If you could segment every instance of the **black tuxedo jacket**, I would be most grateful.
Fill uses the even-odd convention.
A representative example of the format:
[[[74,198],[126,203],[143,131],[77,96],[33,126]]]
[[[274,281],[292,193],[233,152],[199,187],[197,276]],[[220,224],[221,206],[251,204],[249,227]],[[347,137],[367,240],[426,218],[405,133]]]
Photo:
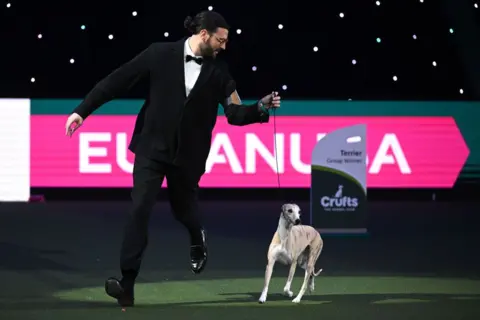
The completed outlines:
[[[154,43],[134,58],[114,71],[98,83],[87,95],[80,105],[73,110],[85,119],[100,106],[124,93],[138,81],[145,78],[149,78],[149,93],[137,117],[129,149],[134,153],[151,159],[188,167],[193,175],[203,175],[211,143],[213,129],[216,122],[219,103],[223,105],[229,124],[240,126],[269,121],[269,114],[258,110],[257,106],[238,105],[231,103],[230,95],[235,91],[235,83],[229,74],[225,65],[215,59],[207,59],[203,62],[201,72],[195,85],[187,99],[185,91],[184,62],[184,45],[186,38],[177,42],[165,43]]]

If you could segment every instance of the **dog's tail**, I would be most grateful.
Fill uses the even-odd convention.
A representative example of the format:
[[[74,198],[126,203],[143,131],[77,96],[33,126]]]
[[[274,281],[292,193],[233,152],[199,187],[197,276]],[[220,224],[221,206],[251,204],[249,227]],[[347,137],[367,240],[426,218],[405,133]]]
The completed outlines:
[[[314,270],[313,275],[315,277],[317,277],[323,270],[324,269],[319,269],[316,273]]]

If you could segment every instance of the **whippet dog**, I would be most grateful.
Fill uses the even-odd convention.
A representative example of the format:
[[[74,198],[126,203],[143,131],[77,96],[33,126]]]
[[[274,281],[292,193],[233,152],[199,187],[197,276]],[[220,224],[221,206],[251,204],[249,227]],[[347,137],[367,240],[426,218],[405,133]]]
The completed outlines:
[[[268,289],[272,274],[275,262],[278,261],[286,265],[290,265],[290,268],[286,284],[283,290],[288,297],[292,297],[291,285],[297,264],[306,271],[303,284],[298,294],[291,302],[298,303],[300,302],[308,287],[309,292],[314,292],[314,278],[322,272],[322,268],[315,272],[315,264],[319,257],[323,248],[323,241],[318,231],[311,226],[301,225],[300,215],[301,211],[298,205],[294,204],[283,204],[277,230],[274,235],[269,247],[267,257],[268,262],[265,273],[265,281],[263,290],[259,299],[259,303],[264,303],[267,299]]]

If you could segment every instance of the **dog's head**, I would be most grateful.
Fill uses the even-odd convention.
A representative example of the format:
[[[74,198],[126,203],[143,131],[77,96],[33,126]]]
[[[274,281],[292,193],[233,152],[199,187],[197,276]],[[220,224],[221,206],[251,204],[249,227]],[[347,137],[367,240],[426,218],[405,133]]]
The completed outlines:
[[[298,225],[301,224],[301,211],[300,207],[296,204],[292,203],[287,203],[282,206],[282,217],[289,223],[294,225]]]

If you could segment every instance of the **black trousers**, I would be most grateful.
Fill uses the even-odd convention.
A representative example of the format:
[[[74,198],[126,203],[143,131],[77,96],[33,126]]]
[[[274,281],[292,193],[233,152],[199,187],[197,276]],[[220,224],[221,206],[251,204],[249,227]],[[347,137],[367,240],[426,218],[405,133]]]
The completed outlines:
[[[201,227],[198,214],[198,203],[197,199],[198,185],[201,175],[190,173],[188,169],[153,160],[137,155],[134,160],[133,177],[133,187],[131,195],[133,206],[127,218],[120,257],[121,270],[123,277],[133,281],[137,276],[140,268],[143,255],[148,243],[148,228],[151,212],[164,179],[167,179],[169,201],[175,218],[185,226],[189,232],[193,243],[197,243],[202,240]]]

